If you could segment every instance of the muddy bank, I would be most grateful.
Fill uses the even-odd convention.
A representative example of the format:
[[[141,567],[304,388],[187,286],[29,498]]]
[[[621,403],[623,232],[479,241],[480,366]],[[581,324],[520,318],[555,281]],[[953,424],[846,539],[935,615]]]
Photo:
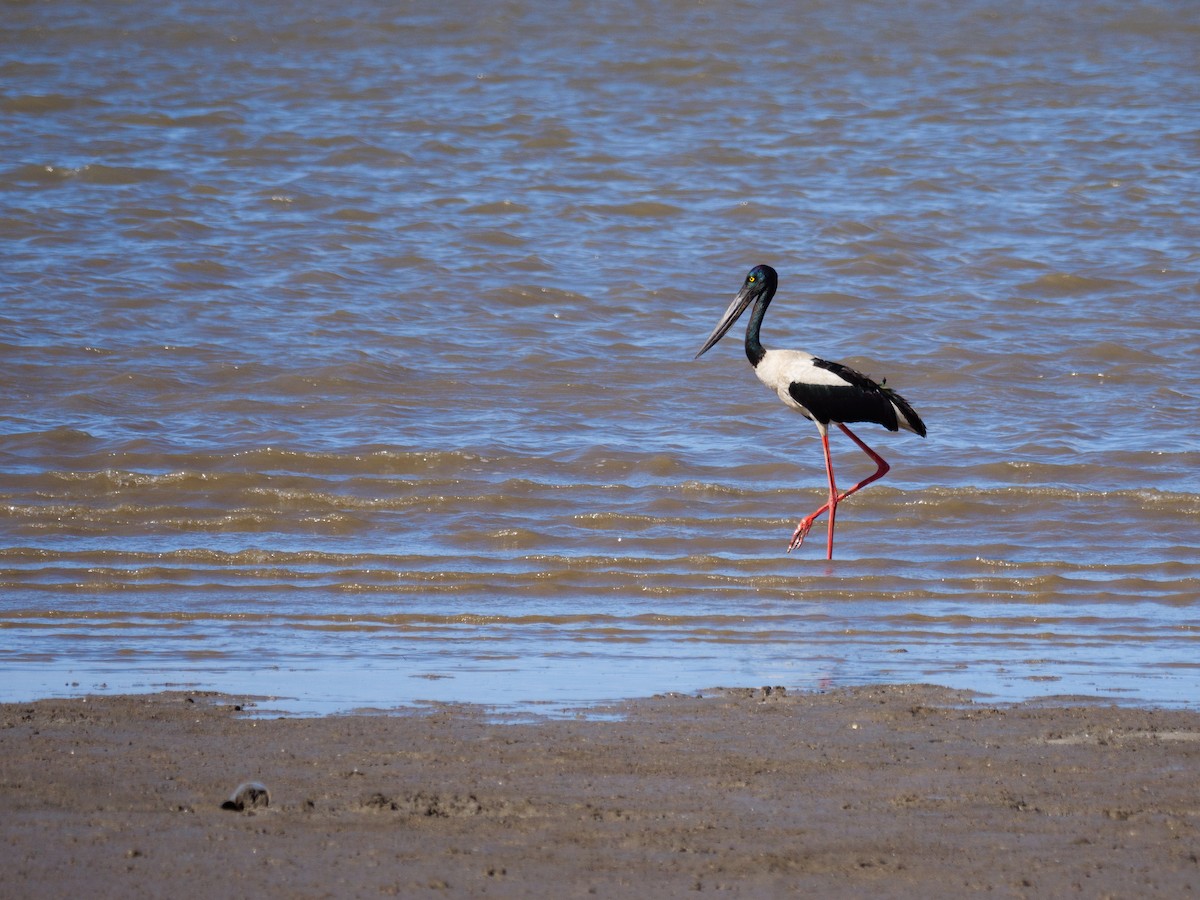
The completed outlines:
[[[0,895],[343,897],[451,893],[669,896],[721,889],[762,896],[800,891],[828,896],[921,896],[989,891],[998,896],[1182,896],[1200,887],[1200,714],[1074,703],[997,706],[935,687],[898,686],[802,695],[752,689],[642,700],[614,707],[619,718],[507,723],[478,708],[455,706],[405,715],[291,719],[248,717],[235,697],[182,693],[0,705],[0,852],[5,870]],[[250,801],[228,809],[239,788]]]

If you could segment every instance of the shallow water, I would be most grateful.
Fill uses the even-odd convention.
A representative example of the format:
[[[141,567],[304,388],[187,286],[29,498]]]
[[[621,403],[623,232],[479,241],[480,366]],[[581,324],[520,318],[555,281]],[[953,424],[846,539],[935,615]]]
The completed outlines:
[[[285,709],[317,712],[445,699],[555,707],[720,684],[779,684],[806,689],[880,681],[926,681],[1014,698],[1087,693],[1140,704],[1194,705],[1200,693],[1200,453],[1196,445],[1200,91],[1194,56],[1200,25],[1190,1],[1123,4],[900,3],[676,3],[437,5],[153,4],[8,4],[9,51],[0,65],[0,673],[0,699],[184,685],[277,696]],[[699,362],[691,359],[753,263],[781,271],[763,340],[852,364],[903,392],[930,426],[927,440],[861,427],[893,472],[839,508],[835,561],[825,562],[823,523],[796,554],[783,553],[796,520],[821,504],[826,488],[817,433],[756,382],[733,333]],[[871,463],[835,431],[834,458],[843,485],[872,471]]]

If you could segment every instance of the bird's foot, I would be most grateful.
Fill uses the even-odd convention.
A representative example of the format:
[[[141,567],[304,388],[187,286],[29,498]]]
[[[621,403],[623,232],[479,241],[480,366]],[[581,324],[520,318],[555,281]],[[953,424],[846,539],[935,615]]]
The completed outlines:
[[[793,534],[787,549],[788,553],[800,547],[808,534],[818,514],[814,513],[799,522]]]

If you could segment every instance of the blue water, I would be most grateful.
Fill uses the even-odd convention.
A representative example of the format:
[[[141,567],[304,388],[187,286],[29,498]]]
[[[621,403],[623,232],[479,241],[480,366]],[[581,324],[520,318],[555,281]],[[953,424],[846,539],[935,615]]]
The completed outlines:
[[[20,5],[7,9],[0,96],[0,699],[187,686],[269,696],[280,709],[315,712],[449,700],[559,708],[669,690],[776,683],[803,690],[870,682],[928,681],[1014,699],[1078,693],[1143,704],[1194,705],[1200,585],[1197,317],[1197,20],[1190,3],[1016,4],[971,0],[947,10],[917,3],[509,4],[488,11],[441,6],[225,4]],[[783,552],[797,520],[824,502],[825,478],[816,430],[757,384],[733,333],[700,361],[691,360],[753,263],[781,272],[763,340],[847,363],[902,391],[930,426],[927,439],[860,428],[893,471],[840,508],[834,561],[825,562],[823,524],[795,554]],[[834,459],[842,485],[873,466],[835,431]]]

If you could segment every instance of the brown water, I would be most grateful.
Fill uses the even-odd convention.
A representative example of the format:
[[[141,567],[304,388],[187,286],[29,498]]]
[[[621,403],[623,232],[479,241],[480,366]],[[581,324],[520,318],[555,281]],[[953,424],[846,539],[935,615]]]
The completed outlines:
[[[877,681],[928,681],[1016,698],[1078,692],[1154,704],[1194,704],[1200,693],[1200,457],[1194,432],[1200,387],[1200,16],[1194,3],[718,3],[286,4],[6,4],[0,79],[0,699],[184,685],[274,695],[296,712],[399,705],[428,699],[566,705],[730,683],[810,688]],[[758,385],[733,335],[699,362],[691,359],[751,265],[764,261],[782,274],[763,340],[852,364],[902,391],[929,424],[928,439],[859,429],[893,464],[892,474],[841,507],[834,562],[823,560],[823,525],[797,554],[783,553],[795,521],[822,502],[826,486],[816,430]],[[872,468],[839,434],[834,455],[844,485]]]

